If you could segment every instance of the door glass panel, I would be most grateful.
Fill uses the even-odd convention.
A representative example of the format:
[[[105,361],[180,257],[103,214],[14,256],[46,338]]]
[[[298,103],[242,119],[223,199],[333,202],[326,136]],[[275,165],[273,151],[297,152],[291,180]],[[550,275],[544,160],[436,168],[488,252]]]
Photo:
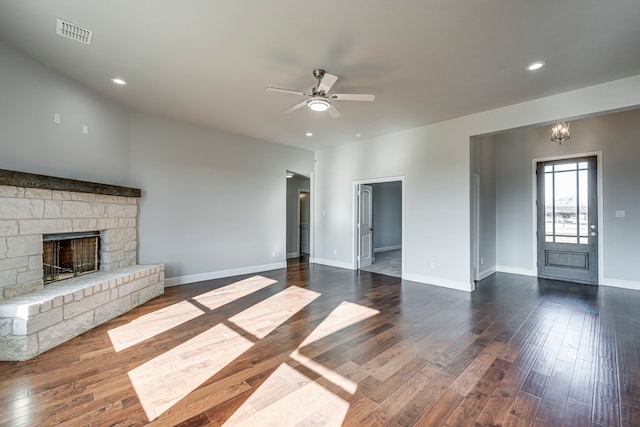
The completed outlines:
[[[588,236],[588,224],[589,220],[588,215],[588,170],[581,170],[578,172],[579,202],[579,236]]]
[[[577,236],[577,218],[576,173],[574,170],[554,174],[554,191],[555,213],[555,235],[562,235]]]
[[[574,161],[565,163],[544,166],[544,213],[545,217],[544,232],[546,242],[588,244],[589,228],[589,220],[588,207],[589,199],[588,176],[589,163],[582,161],[578,162]]]

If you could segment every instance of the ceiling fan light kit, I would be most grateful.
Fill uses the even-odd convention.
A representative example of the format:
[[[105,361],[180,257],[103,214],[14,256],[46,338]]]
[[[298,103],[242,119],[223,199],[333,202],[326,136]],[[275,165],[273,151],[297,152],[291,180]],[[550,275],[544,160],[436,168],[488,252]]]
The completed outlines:
[[[300,108],[305,105],[314,111],[320,112],[327,111],[332,118],[337,118],[341,116],[339,110],[329,101],[373,101],[376,97],[371,94],[335,94],[329,95],[329,92],[337,80],[337,76],[326,72],[322,69],[315,69],[312,74],[317,81],[317,86],[309,93],[301,91],[271,87],[266,88],[267,91],[271,91],[292,94],[309,98],[290,107],[281,113],[287,114]]]
[[[315,97],[310,99],[307,103],[307,105],[311,110],[320,112],[325,111],[331,107],[331,104],[327,101],[319,97]]]

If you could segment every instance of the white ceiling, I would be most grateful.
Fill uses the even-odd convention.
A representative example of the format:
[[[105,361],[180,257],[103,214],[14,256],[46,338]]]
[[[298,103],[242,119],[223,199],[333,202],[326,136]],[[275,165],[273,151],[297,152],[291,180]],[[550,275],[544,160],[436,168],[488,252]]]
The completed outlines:
[[[640,0],[401,0],[327,0],[321,1],[281,0],[1,0],[0,5],[0,40],[92,89],[131,108],[239,134],[313,150],[354,141],[359,131],[367,138],[575,89],[640,73]],[[322,68],[340,77],[332,92],[375,93],[375,103],[340,102],[341,118],[337,119],[303,108],[285,116],[279,112],[301,100],[295,96],[264,91],[267,85],[308,91],[314,86],[313,68]],[[55,35],[56,17],[95,30],[90,47]],[[536,73],[525,72],[525,65],[539,59],[547,61],[547,67]],[[113,87],[108,78],[120,75],[130,83],[124,88]],[[303,136],[309,130],[314,137]]]

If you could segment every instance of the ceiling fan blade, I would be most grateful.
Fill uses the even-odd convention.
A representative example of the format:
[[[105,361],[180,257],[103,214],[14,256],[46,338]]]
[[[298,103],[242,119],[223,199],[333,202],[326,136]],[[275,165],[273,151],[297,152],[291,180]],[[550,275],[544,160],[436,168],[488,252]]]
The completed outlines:
[[[335,83],[337,81],[338,77],[332,74],[328,73],[325,72],[325,73],[318,87],[318,90],[327,93]]]
[[[333,100],[346,101],[375,101],[375,95],[371,94],[333,94],[329,97]]]
[[[297,95],[306,96],[310,96],[310,95],[304,92],[300,91],[286,89],[271,87],[267,87],[266,90],[269,91],[285,93]]]
[[[296,104],[289,108],[281,112],[284,114],[287,114],[296,110],[306,105],[307,103],[307,101],[306,100]]]
[[[327,111],[332,118],[337,118],[341,117],[341,114],[339,110],[332,104],[330,108]]]

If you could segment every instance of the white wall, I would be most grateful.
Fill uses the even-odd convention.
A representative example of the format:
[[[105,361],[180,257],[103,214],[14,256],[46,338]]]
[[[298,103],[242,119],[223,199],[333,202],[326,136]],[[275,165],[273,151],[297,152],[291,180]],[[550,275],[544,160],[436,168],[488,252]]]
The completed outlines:
[[[470,279],[470,137],[536,124],[552,122],[560,118],[571,118],[640,105],[640,75],[628,78],[476,114],[418,128],[326,149],[316,153],[316,262],[351,268],[355,268],[354,245],[353,180],[366,180],[390,176],[405,176],[405,267],[402,278],[471,291],[474,286]]]
[[[144,190],[140,205],[139,230],[139,263],[164,263],[169,285],[284,267],[286,260],[286,170],[313,171],[313,152],[221,132],[141,113],[133,113],[131,121],[131,179]]]
[[[0,168],[5,169],[118,185],[130,186],[129,173],[129,110],[86,89],[82,86],[0,43]],[[60,114],[62,122],[58,125],[53,123],[53,113]],[[89,126],[89,135],[82,134],[82,124]]]
[[[373,195],[373,248],[375,253],[378,250],[391,250],[388,248],[397,248],[401,246],[402,242],[402,181],[372,183]]]
[[[537,270],[533,261],[534,256],[535,238],[532,232],[534,222],[532,159],[553,157],[600,151],[602,155],[601,161],[603,197],[603,214],[600,236],[603,241],[603,253],[599,254],[603,261],[604,283],[640,289],[640,200],[638,186],[640,180],[640,109],[571,121],[571,139],[561,145],[550,141],[550,126],[523,129],[494,136],[496,151],[497,227],[497,261],[500,271],[520,271],[535,275]],[[615,218],[615,210],[625,210],[625,218]]]

